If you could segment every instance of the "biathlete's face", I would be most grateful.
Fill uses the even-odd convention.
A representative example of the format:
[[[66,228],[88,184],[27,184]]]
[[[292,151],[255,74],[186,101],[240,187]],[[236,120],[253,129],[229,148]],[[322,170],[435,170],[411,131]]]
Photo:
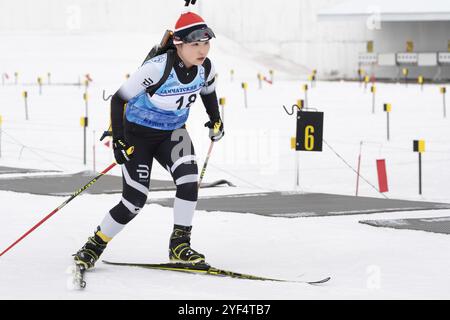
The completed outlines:
[[[177,51],[179,55],[187,67],[189,68],[195,65],[202,65],[205,60],[209,52],[210,48],[210,41],[197,41],[199,42],[185,43],[177,45]]]

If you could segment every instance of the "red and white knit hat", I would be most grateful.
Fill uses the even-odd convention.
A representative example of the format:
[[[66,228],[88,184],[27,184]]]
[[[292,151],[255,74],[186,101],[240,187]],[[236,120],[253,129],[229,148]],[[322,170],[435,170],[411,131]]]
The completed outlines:
[[[210,39],[215,36],[211,29],[207,25],[203,19],[198,15],[192,12],[188,12],[181,15],[177,21],[175,27],[173,44],[180,44],[184,42],[202,41],[206,41]],[[194,37],[191,36],[194,35]]]

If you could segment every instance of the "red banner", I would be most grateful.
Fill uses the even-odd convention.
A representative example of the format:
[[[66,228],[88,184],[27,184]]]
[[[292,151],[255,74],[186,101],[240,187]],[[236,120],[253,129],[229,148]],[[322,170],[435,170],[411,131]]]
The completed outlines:
[[[377,166],[378,178],[379,186],[379,190],[381,193],[388,192],[388,185],[386,168],[386,164],[384,159],[380,160],[376,160]]]

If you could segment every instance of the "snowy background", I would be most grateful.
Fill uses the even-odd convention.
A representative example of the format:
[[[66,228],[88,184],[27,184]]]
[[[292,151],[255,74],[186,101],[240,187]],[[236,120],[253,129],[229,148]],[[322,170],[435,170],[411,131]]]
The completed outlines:
[[[107,266],[100,263],[94,272],[88,274],[88,288],[83,292],[69,291],[66,284],[72,254],[81,247],[108,210],[119,201],[121,195],[83,196],[75,200],[0,260],[0,298],[115,299],[224,299],[449,298],[450,245],[448,236],[416,231],[403,231],[375,228],[357,223],[369,216],[330,217],[295,219],[271,218],[247,214],[198,212],[194,220],[193,246],[205,254],[211,264],[236,271],[289,279],[329,275],[334,278],[328,285],[317,287],[288,283],[250,282]],[[302,98],[308,68],[278,59],[260,59],[264,53],[251,50],[219,33],[213,42],[210,55],[219,74],[218,96],[227,98],[224,117],[226,137],[215,146],[205,180],[228,179],[238,188],[201,190],[200,195],[288,190],[355,195],[356,174],[349,166],[356,168],[360,145],[363,140],[361,175],[377,187],[375,160],[386,159],[390,191],[385,195],[390,198],[450,202],[450,118],[443,118],[442,96],[437,85],[425,85],[423,92],[418,85],[377,84],[376,112],[372,115],[372,97],[369,89],[352,82],[319,82],[307,93],[310,105],[325,113],[324,139],[338,155],[325,144],[323,153],[300,153],[300,188],[295,187],[295,153],[290,148],[290,138],[295,136],[295,117],[286,115],[282,105],[290,106]],[[114,161],[110,150],[97,140],[109,123],[109,103],[102,100],[102,91],[112,95],[125,79],[125,75],[138,67],[153,44],[159,41],[165,28],[172,27],[172,23],[155,32],[33,32],[17,30],[0,34],[0,73],[10,76],[0,88],[0,112],[2,122],[0,166],[58,170],[70,173],[93,169],[92,143],[96,143],[96,169],[101,170]],[[104,255],[105,259],[122,261],[163,262],[167,260],[168,239],[172,226],[171,209],[148,204],[140,214],[110,245]],[[0,191],[0,246],[2,250],[61,203],[63,198]],[[210,144],[203,123],[208,119],[200,102],[192,107],[188,127],[201,163]],[[55,85],[82,82],[86,73],[94,80],[89,86],[88,165],[83,165],[83,132],[78,120],[85,114],[84,86]],[[370,219],[437,217],[450,216],[450,210],[438,211],[390,213],[370,215]],[[426,151],[423,156],[423,196],[418,195],[418,155],[412,151],[413,140],[426,140]],[[386,115],[382,109],[383,103],[391,103],[391,141],[386,141]],[[360,181],[360,196],[383,197],[371,185]],[[275,70],[273,85],[258,86],[257,72],[269,76],[269,69]],[[152,178],[171,179],[156,163],[152,172]],[[245,81],[249,83],[248,108],[244,108],[244,98],[241,83]],[[21,93],[28,90],[29,121],[25,120],[24,100]],[[149,198],[172,197],[174,192],[150,193]],[[41,96],[35,79],[41,76],[45,87]],[[14,72],[19,74],[18,85],[14,85]],[[51,86],[47,85],[47,73],[51,73]],[[168,14],[171,18],[178,16],[175,11]],[[118,168],[112,174],[121,175]]]

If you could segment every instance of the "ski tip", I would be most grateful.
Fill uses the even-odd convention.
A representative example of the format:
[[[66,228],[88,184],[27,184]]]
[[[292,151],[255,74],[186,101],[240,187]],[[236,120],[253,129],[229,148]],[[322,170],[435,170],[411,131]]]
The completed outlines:
[[[327,277],[325,278],[320,280],[314,281],[307,281],[308,284],[313,285],[318,285],[323,284],[329,281],[330,279],[331,281],[331,277]]]

